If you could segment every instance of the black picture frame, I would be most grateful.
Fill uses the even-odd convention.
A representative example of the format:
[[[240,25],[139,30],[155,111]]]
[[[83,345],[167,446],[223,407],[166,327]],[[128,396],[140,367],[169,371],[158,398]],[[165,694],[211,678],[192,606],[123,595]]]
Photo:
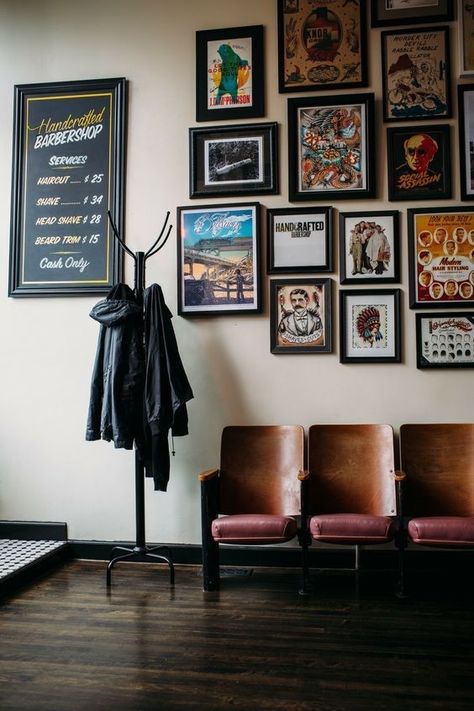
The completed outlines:
[[[385,122],[416,121],[433,121],[452,117],[450,43],[448,26],[437,26],[394,30],[381,32],[382,74],[382,94],[383,118]]]
[[[474,312],[448,312],[436,313],[416,313],[416,360],[418,369],[463,368],[474,368]]]
[[[126,78],[107,79],[15,85],[14,90],[14,121],[10,242],[9,297],[75,296],[107,293],[120,278],[122,263],[122,252],[114,236],[108,217],[109,210],[123,240],[126,98]]]
[[[401,363],[401,326],[400,321],[401,313],[400,309],[401,289],[355,289],[349,290],[341,289],[339,293],[340,341],[340,363]]]
[[[431,200],[448,199],[452,197],[451,168],[452,157],[450,146],[450,124],[429,124],[420,131],[416,126],[412,127],[400,126],[387,128],[388,184],[388,195],[390,201],[423,200]]]
[[[458,24],[459,74],[462,77],[474,76],[474,48],[472,40],[474,33],[474,13],[473,15],[471,4],[465,0],[457,0]]]
[[[454,13],[453,0],[438,0],[437,4],[437,8],[431,3],[425,6],[421,3],[413,3],[413,7],[407,7],[399,8],[395,7],[395,2],[393,8],[387,8],[386,0],[371,0],[371,26],[376,27],[391,26],[398,25],[426,23],[452,20]]]
[[[407,210],[410,308],[415,309],[438,308],[436,309],[474,308],[474,207],[458,206],[438,208],[412,208]]]
[[[256,314],[261,311],[260,238],[261,205],[257,202],[183,206],[177,207],[177,250],[178,314],[184,317]]]
[[[269,274],[290,273],[326,272],[332,271],[332,234],[333,210],[329,206],[319,207],[267,209],[267,270]]]
[[[246,119],[264,116],[264,34],[263,25],[196,31],[196,121],[217,121],[229,119]]]
[[[288,99],[288,139],[289,201],[349,199],[363,199],[375,197],[376,190],[374,150],[376,143],[374,117],[374,93],[361,93],[347,95],[306,97]]]
[[[274,122],[189,128],[190,170],[190,198],[198,198],[210,195],[226,197],[244,195],[276,194],[278,190],[278,124]]]
[[[326,90],[324,89],[348,89],[368,86],[366,0],[346,2],[348,0],[331,0],[329,7],[325,7],[326,3],[321,3],[322,8],[312,0],[278,0],[277,8],[278,18],[278,57],[279,93]]]
[[[394,210],[347,212],[339,213],[339,244],[340,284],[365,284],[396,283],[400,282],[400,255],[399,212]]]
[[[460,174],[461,200],[468,201],[474,200],[474,83],[458,85],[459,136]]]
[[[328,353],[332,352],[332,282],[330,278],[320,279],[307,277],[298,279],[271,279],[270,284],[270,336],[271,354],[281,354]],[[297,319],[293,313],[297,310],[301,310],[302,319]]]

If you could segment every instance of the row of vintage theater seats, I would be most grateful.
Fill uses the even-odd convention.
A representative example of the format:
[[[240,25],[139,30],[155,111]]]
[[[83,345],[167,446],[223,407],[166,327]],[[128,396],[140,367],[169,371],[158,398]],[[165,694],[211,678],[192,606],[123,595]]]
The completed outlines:
[[[203,590],[213,590],[219,588],[219,544],[259,545],[285,543],[297,537],[301,548],[304,592],[309,589],[308,547],[313,542],[365,545],[394,541],[400,556],[400,585],[403,586],[403,551],[408,540],[421,545],[452,547],[474,547],[474,423],[402,424],[399,435],[400,469],[395,468],[395,440],[393,428],[386,424],[320,424],[310,426],[307,439],[301,425],[262,425],[225,427],[222,433],[219,467],[200,473],[202,510]]]

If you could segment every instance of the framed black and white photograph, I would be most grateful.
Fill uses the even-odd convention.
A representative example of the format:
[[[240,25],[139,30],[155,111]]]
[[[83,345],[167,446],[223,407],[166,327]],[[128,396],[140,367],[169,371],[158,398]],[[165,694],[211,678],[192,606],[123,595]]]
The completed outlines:
[[[387,128],[388,176],[388,193],[390,201],[448,199],[452,196],[451,181],[451,165],[452,159],[450,147],[450,126],[447,124],[425,125],[421,131],[414,127],[396,127]]]
[[[263,25],[208,30],[196,32],[196,121],[216,121],[230,119],[244,119],[264,116],[264,74]]]
[[[474,84],[459,84],[458,89],[459,131],[459,146],[461,179],[461,200],[474,200]]]
[[[371,290],[356,289],[352,290],[340,290],[340,316],[340,363],[399,363],[401,358],[400,289],[377,289]]]
[[[430,312],[426,314],[416,313],[416,356],[418,369],[445,368],[474,368],[474,312],[466,313],[459,312],[439,313]]]
[[[339,240],[340,280],[341,284],[357,284],[398,283],[400,279],[399,272],[399,211],[390,211],[371,211],[340,213],[339,218]]]
[[[371,0],[371,23],[372,27],[427,23],[453,20],[454,4],[453,0]]]
[[[199,316],[236,315],[258,313],[261,309],[260,262],[260,203],[243,203],[239,204],[206,205],[193,207],[184,206],[177,209],[178,293],[178,314],[186,317]]]
[[[211,195],[228,196],[262,194],[274,194],[278,192],[278,162],[277,157],[278,149],[277,122],[268,123],[190,128],[189,132],[190,150],[190,198],[196,198]]]
[[[328,353],[332,351],[332,306],[331,279],[300,278],[302,279],[274,279],[270,281],[270,328],[271,352],[275,354],[304,353]]]
[[[289,201],[311,200],[348,199],[375,197],[375,173],[374,148],[376,144],[374,120],[374,93],[362,93],[361,94],[297,98],[288,100],[288,139]]]
[[[281,273],[324,272],[332,271],[332,207],[311,207],[309,208],[291,208],[271,209],[267,211],[267,244],[268,274]]]

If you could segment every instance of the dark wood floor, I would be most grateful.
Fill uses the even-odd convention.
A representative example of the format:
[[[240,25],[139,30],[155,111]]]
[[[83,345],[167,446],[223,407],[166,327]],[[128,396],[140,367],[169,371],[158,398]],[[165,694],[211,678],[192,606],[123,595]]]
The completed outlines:
[[[297,595],[295,571],[254,570],[253,575],[224,578],[220,593],[202,593],[198,568],[177,566],[176,587],[170,590],[167,573],[160,566],[121,564],[114,571],[111,593],[105,589],[105,563],[72,561],[7,599],[0,605],[0,708],[4,711],[23,709],[38,711],[209,709],[364,711],[436,709],[455,711],[474,709],[473,582],[449,574],[437,582],[426,571],[416,579],[410,599],[399,600],[393,596],[391,575],[363,573],[357,591],[352,574],[326,571],[316,575],[317,589],[308,600]]]

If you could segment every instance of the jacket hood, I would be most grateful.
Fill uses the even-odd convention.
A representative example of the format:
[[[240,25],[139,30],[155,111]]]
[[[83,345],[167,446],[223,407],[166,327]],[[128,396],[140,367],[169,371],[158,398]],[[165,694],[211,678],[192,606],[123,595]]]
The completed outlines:
[[[130,318],[136,317],[137,315],[142,313],[142,307],[133,301],[117,299],[106,299],[97,303],[92,309],[90,313],[90,317],[107,327],[114,326]]]

